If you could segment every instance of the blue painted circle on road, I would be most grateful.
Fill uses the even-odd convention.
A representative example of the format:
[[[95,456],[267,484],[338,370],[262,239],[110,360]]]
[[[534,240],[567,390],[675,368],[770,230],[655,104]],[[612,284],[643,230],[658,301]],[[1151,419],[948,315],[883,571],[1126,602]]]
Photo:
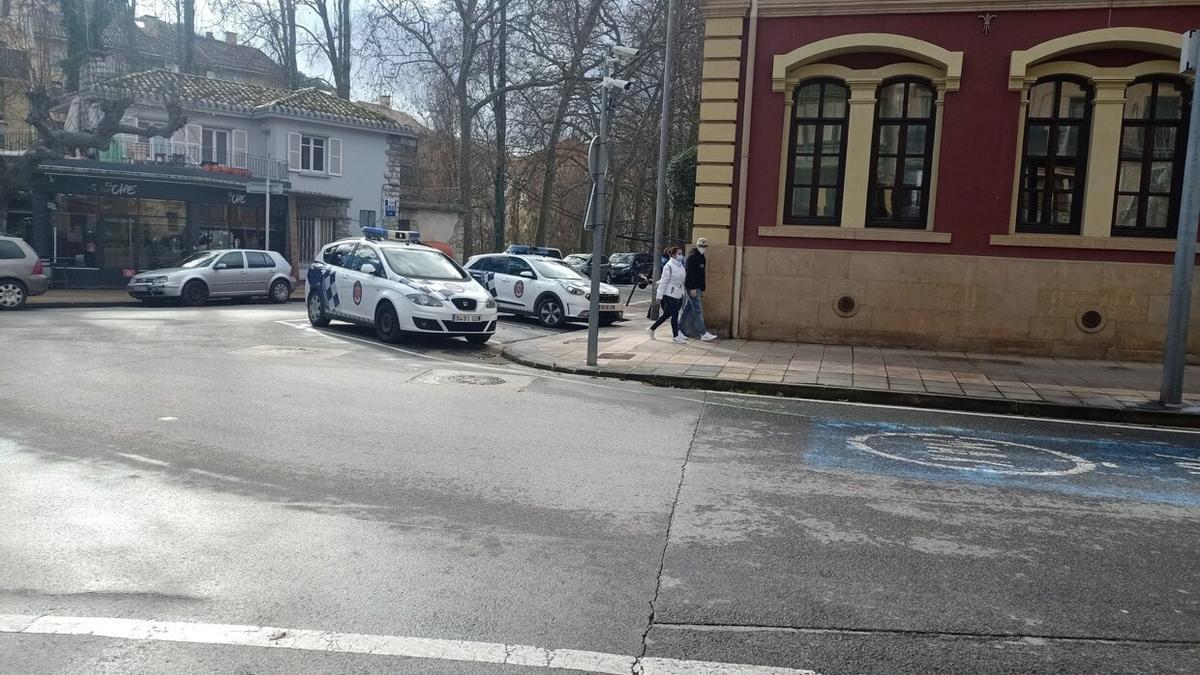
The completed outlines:
[[[1023,476],[1063,476],[1091,472],[1097,467],[1094,463],[1074,455],[1037,446],[1000,440],[943,434],[884,432],[853,437],[847,441],[850,447],[879,456],[903,462],[944,469],[992,474]]]

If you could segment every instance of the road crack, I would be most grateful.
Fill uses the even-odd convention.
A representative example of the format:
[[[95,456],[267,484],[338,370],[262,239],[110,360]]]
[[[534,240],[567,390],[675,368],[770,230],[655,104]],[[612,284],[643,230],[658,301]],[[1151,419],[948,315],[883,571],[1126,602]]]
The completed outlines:
[[[680,470],[680,478],[670,507],[662,552],[656,578],[656,583],[653,596],[649,603],[650,610],[645,630],[643,631],[640,650],[631,667],[631,675],[642,675],[643,671],[642,663],[648,650],[648,635],[655,624],[658,600],[660,596],[665,562],[669,545],[676,512],[692,451],[697,438],[700,426],[703,420],[707,396],[707,391],[701,396],[701,407],[690,438],[688,444]]]

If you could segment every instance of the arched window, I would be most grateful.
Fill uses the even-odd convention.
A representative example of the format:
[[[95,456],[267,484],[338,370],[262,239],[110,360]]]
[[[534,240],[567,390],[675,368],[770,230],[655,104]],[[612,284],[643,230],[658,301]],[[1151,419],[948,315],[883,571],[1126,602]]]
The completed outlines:
[[[917,80],[899,80],[884,83],[878,88],[867,221],[868,226],[922,228],[926,227],[934,137],[935,109],[935,90],[929,82]]]
[[[1175,237],[1182,184],[1190,103],[1190,93],[1181,81],[1171,78],[1155,78],[1137,82],[1127,88],[1122,129],[1113,234]]]
[[[795,90],[789,152],[791,160],[788,165],[785,222],[797,224],[839,224],[843,188],[848,114],[848,89],[844,83],[834,80],[808,80],[800,83]]]
[[[1059,77],[1041,80],[1029,90],[1021,175],[1018,226],[1018,231],[1078,234],[1080,230],[1086,174],[1087,147],[1090,130],[1091,86],[1082,79]]]

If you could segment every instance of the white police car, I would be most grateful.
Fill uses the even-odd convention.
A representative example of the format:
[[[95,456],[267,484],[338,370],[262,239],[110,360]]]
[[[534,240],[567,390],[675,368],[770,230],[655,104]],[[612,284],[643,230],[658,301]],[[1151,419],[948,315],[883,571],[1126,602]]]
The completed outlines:
[[[374,327],[381,340],[397,342],[404,333],[462,337],[475,344],[485,343],[495,333],[497,316],[496,301],[455,262],[440,251],[419,244],[419,236],[416,232],[391,231],[380,228],[363,228],[364,237],[338,241],[324,246],[307,272],[307,306],[310,323],[315,326],[325,326],[335,319]]]
[[[491,293],[502,312],[535,317],[546,327],[558,327],[569,321],[587,321],[590,306],[590,281],[561,260],[542,255],[522,255],[503,253],[474,256],[466,264],[467,271]],[[600,284],[600,324],[608,325],[621,318],[623,313],[618,289],[608,284]],[[535,254],[538,249],[530,247]]]

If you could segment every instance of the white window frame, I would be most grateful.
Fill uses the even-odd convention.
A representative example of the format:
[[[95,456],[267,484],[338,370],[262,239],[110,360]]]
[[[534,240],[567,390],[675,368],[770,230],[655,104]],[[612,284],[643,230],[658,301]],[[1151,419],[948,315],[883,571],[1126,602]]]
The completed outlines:
[[[339,138],[290,131],[288,135],[288,162],[290,171],[313,176],[342,176],[343,158],[342,151],[343,141]],[[319,146],[313,141],[319,141],[322,152],[322,169],[313,169],[315,149]]]
[[[232,131],[226,128],[208,127],[202,127],[201,136],[201,161],[210,161],[229,166],[233,166],[231,142],[232,136]],[[224,134],[224,148],[225,162],[218,162],[218,155],[217,134]],[[210,135],[213,141],[211,148],[211,159],[204,159],[204,135]]]

